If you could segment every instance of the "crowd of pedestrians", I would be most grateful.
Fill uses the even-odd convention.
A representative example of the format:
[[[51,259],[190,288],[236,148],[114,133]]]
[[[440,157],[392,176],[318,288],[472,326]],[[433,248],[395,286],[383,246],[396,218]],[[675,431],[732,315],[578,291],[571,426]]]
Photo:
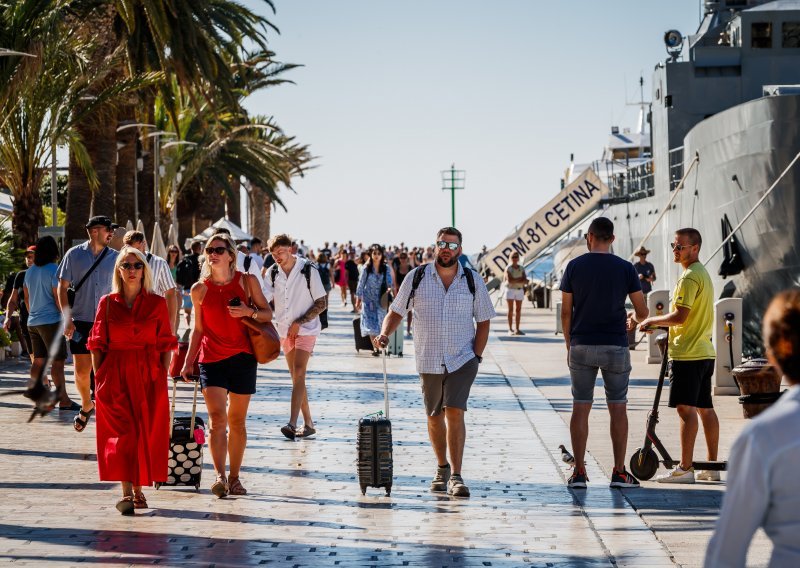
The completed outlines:
[[[87,241],[68,250],[61,261],[55,240],[45,236],[25,251],[26,268],[9,279],[4,294],[9,312],[19,309],[20,319],[5,318],[6,328],[16,326],[32,361],[31,378],[38,377],[52,351],[51,378],[60,395],[57,408],[75,410],[74,429],[83,433],[95,415],[99,479],[120,482],[122,495],[117,507],[124,515],[148,506],[142,487],[167,480],[169,435],[168,367],[177,349],[181,309],[190,332],[180,375],[187,381],[199,380],[209,417],[209,447],[216,475],[210,490],[218,497],[248,494],[240,477],[247,441],[247,411],[256,388],[257,358],[245,321],[274,324],[292,381],[287,423],[279,428],[287,439],[310,438],[318,432],[310,408],[306,374],[319,335],[326,327],[330,291],[338,286],[342,305],[360,316],[360,331],[379,355],[405,321],[407,335],[412,335],[435,468],[429,490],[467,498],[471,492],[462,475],[466,435],[465,414],[495,313],[483,278],[462,263],[462,233],[449,226],[436,233],[434,247],[326,242],[316,251],[284,234],[272,236],[265,248],[259,239],[236,244],[227,230],[218,230],[205,242],[193,242],[186,254],[177,246],[168,247],[166,260],[150,253],[143,233],[127,231],[120,252],[110,248],[113,225],[109,217],[95,216],[86,223]],[[676,409],[680,422],[681,459],[676,468],[655,480],[664,484],[719,480],[719,472],[692,469],[695,438],[702,423],[709,461],[717,460],[720,424],[713,407],[711,384],[715,355],[711,340],[714,294],[710,276],[699,259],[703,236],[692,227],[676,230],[672,244],[673,261],[684,269],[674,287],[668,313],[651,316],[645,302],[657,275],[642,246],[635,264],[613,255],[614,225],[608,218],[594,218],[585,236],[588,252],[568,263],[561,281],[561,315],[573,401],[570,429],[575,464],[567,485],[584,490],[589,482],[585,467],[590,414],[598,372],[603,378],[614,460],[610,485],[626,489],[640,485],[624,464],[628,434],[627,399],[631,369],[628,332],[668,328],[669,406]],[[758,526],[764,526],[776,542],[776,557],[796,560],[796,553],[777,526],[787,522],[800,525],[789,489],[797,463],[797,444],[790,435],[798,425],[800,297],[795,289],[776,297],[765,316],[763,330],[768,356],[793,386],[788,395],[744,431],[732,450],[729,494],[707,556],[711,565],[741,565],[746,543]],[[520,311],[527,277],[515,252],[504,274],[509,334],[522,336]],[[67,346],[72,356],[76,389],[81,403],[73,402],[64,386]],[[748,513],[733,521],[733,511]]]

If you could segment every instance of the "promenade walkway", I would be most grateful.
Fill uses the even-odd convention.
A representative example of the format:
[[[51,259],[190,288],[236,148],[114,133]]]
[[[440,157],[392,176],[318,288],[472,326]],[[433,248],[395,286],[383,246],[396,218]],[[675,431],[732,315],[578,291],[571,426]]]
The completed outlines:
[[[391,498],[372,488],[362,497],[355,476],[355,436],[358,417],[383,408],[381,361],[353,349],[351,318],[334,299],[330,328],[323,333],[309,372],[310,397],[319,433],[314,439],[287,441],[278,431],[287,418],[290,380],[282,359],[260,369],[258,391],[253,400],[248,426],[250,440],[241,479],[250,492],[249,496],[216,500],[208,491],[213,475],[207,450],[202,491],[184,488],[146,491],[151,509],[132,517],[121,517],[113,506],[118,498],[117,484],[97,482],[93,423],[83,435],[72,431],[70,415],[54,414],[27,424],[28,402],[20,397],[2,397],[0,409],[0,562],[40,566],[63,566],[87,563],[103,565],[234,566],[269,564],[287,566],[674,566],[671,552],[631,506],[630,495],[646,490],[610,490],[602,461],[589,463],[590,490],[574,493],[565,487],[566,466],[559,461],[557,445],[569,441],[566,424],[512,353],[516,347],[494,335],[471,398],[464,476],[473,493],[469,500],[428,493],[428,483],[435,465],[428,443],[411,342],[406,340],[406,357],[388,359],[395,444],[395,480]],[[0,393],[25,385],[26,365],[0,366]],[[181,389],[179,411],[189,412],[190,392],[188,385]],[[552,340],[535,345],[548,357],[555,352]],[[704,550],[691,551],[698,560]]]

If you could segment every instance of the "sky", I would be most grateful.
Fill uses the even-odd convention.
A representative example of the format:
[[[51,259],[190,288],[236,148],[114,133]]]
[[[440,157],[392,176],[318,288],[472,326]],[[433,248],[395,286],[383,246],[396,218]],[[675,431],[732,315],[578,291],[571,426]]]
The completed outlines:
[[[268,37],[277,60],[304,65],[286,76],[295,82],[252,94],[245,103],[250,112],[274,116],[286,133],[309,145],[317,166],[280,193],[288,211],[279,208],[272,216],[271,233],[286,232],[314,247],[325,241],[418,245],[432,244],[438,228],[451,224],[451,194],[442,190],[441,171],[454,167],[466,172],[465,190],[456,192],[456,226],[464,235],[464,252],[477,252],[484,243],[491,249],[560,190],[560,181],[573,153],[578,164],[599,158],[612,126],[635,128],[639,107],[627,105],[640,100],[639,76],[645,79],[645,100],[650,100],[650,79],[655,65],[667,58],[662,36],[669,29],[677,29],[685,36],[697,31],[700,0],[496,0],[492,2],[467,0],[275,0],[275,15],[261,0],[242,0],[244,4],[269,18],[281,31]]]

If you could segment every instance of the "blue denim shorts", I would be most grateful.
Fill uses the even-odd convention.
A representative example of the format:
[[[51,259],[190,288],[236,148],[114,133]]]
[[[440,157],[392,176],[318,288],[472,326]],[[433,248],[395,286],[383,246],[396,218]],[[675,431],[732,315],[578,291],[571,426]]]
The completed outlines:
[[[571,378],[573,398],[575,402],[592,403],[598,369],[602,374],[607,403],[627,403],[627,393],[631,368],[629,347],[625,346],[605,345],[572,345],[569,352],[569,365]]]

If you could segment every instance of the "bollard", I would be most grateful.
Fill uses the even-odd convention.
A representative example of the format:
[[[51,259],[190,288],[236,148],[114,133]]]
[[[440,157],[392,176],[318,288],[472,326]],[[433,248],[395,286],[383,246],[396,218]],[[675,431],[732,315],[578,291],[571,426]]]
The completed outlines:
[[[652,290],[647,297],[647,303],[650,316],[659,316],[669,312],[669,292],[666,290]],[[648,340],[647,363],[652,364],[660,363],[662,359],[662,355],[660,350],[656,343],[656,337],[660,334],[653,333],[648,334]]]
[[[714,303],[714,322],[712,339],[716,355],[713,383],[714,387],[713,391],[714,395],[736,395],[740,394],[732,373],[733,369],[741,364],[742,358],[742,298],[724,298]]]
[[[563,330],[561,318],[561,313],[562,303],[557,301],[556,306],[555,314],[556,318],[556,328],[555,335],[563,334]]]

